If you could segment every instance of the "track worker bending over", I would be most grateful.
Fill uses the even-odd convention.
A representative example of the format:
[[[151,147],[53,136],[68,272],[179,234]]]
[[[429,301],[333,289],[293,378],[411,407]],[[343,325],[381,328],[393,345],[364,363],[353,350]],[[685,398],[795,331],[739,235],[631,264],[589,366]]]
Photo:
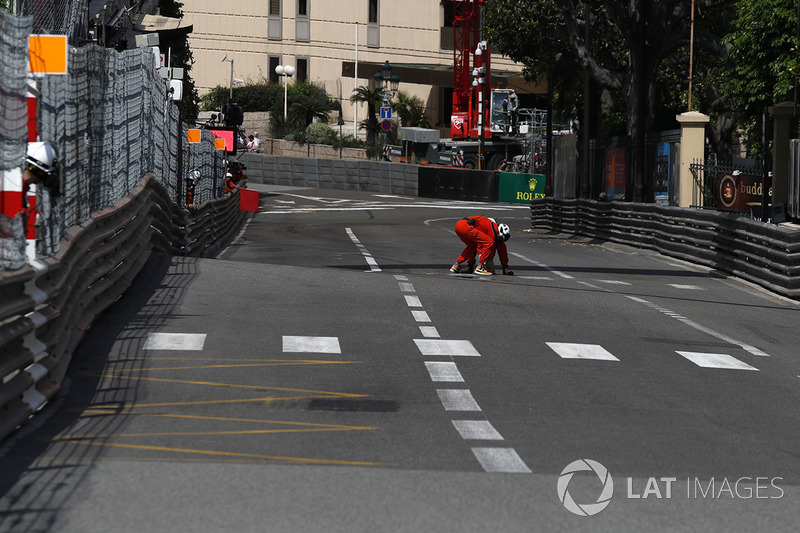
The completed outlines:
[[[480,254],[478,266],[474,270],[474,274],[485,275],[491,275],[495,272],[491,262],[497,251],[501,262],[504,275],[514,275],[508,266],[508,256],[505,242],[510,238],[510,230],[507,224],[497,224],[495,219],[482,216],[461,218],[455,225],[455,231],[459,238],[465,243],[466,247],[450,269],[452,273],[460,272],[462,262],[467,262],[470,272],[475,264],[476,253]]]

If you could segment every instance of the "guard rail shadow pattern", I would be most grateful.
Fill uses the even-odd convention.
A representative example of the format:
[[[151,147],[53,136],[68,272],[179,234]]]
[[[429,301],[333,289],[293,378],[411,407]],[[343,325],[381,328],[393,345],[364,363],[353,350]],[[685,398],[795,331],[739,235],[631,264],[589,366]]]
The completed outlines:
[[[789,298],[800,299],[800,232],[797,228],[765,223],[726,212],[621,202],[603,202],[579,199],[566,200],[545,198],[531,201],[531,220],[533,228],[544,228],[560,232],[584,235],[590,237],[655,250],[663,254],[706,266],[742,278]]]
[[[247,215],[239,209],[239,191],[205,203],[195,210],[189,211],[179,208],[164,187],[150,173],[128,195],[113,206],[92,214],[90,219],[68,231],[57,255],[33,262],[16,271],[0,273],[0,442],[39,410],[59,391],[73,353],[87,330],[98,316],[126,291],[154,251],[175,255],[207,257],[220,252]]]

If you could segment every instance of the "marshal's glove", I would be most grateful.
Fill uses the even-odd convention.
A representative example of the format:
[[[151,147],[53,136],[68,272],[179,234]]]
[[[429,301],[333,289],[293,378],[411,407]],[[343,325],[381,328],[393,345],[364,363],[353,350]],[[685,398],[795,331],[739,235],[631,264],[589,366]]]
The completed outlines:
[[[514,272],[506,265],[502,267],[503,275],[508,275],[513,276],[514,274]]]

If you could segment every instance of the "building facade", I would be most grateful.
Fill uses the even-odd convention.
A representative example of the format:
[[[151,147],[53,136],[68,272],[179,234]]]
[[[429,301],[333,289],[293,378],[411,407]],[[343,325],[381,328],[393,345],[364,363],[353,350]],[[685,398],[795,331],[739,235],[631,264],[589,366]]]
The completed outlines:
[[[290,65],[296,68],[295,80],[320,83],[333,98],[342,98],[343,118],[352,127],[365,117],[366,106],[350,104],[349,98],[357,86],[374,86],[374,75],[388,61],[400,79],[399,90],[422,99],[431,124],[449,130],[452,102],[454,53],[453,0],[261,0],[237,0],[233,2],[214,0],[183,0],[184,23],[194,27],[189,39],[195,61],[192,74],[201,95],[216,86],[228,87],[232,76],[245,82],[280,81],[274,69],[280,65]],[[492,60],[492,86],[515,88],[525,105],[525,95],[542,95],[546,93],[545,85],[526,83],[522,77],[522,66],[494,53]]]

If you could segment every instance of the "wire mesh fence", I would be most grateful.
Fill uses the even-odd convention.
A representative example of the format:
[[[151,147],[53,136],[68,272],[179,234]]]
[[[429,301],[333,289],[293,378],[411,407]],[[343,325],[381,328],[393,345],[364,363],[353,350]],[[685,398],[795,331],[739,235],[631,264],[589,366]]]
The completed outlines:
[[[84,35],[88,10],[89,0],[17,0],[18,14],[32,18],[32,34],[50,34],[67,35],[71,44],[75,45],[79,44],[78,40]]]
[[[153,173],[179,205],[186,206],[186,171],[197,169],[200,177],[194,185],[190,204],[200,204],[223,195],[224,162],[220,151],[215,150],[213,134],[203,129],[200,143],[187,144],[187,126],[181,122],[178,110],[170,98],[167,83],[158,76],[152,51],[148,47],[119,52],[94,45],[69,48],[67,74],[33,79],[40,94],[38,101],[38,128],[41,139],[52,143],[56,149],[59,162],[60,190],[54,192],[38,186],[36,200],[37,218],[36,253],[41,256],[58,253],[60,241],[70,227],[86,221],[93,212],[110,206],[127,195],[147,173]],[[31,17],[14,17],[3,14],[1,19],[0,58],[3,98],[0,110],[0,169],[19,169],[23,164],[27,139],[26,78],[27,36],[32,30]],[[18,249],[25,249],[25,233],[7,222],[0,231],[0,269],[20,268]]]

